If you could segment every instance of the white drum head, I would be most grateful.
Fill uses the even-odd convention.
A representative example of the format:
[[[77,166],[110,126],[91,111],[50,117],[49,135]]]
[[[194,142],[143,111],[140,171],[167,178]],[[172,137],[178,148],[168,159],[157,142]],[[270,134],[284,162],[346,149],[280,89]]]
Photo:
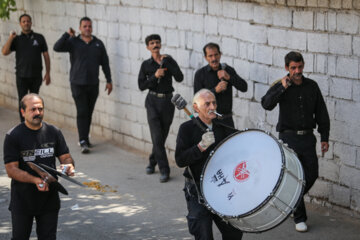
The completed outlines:
[[[204,197],[211,208],[221,215],[232,217],[237,217],[241,215],[249,213],[263,203],[273,191],[280,177],[282,164],[282,153],[277,141],[271,136],[260,130],[248,130],[234,135],[220,145],[209,159],[203,171],[203,175],[201,181],[201,189]]]

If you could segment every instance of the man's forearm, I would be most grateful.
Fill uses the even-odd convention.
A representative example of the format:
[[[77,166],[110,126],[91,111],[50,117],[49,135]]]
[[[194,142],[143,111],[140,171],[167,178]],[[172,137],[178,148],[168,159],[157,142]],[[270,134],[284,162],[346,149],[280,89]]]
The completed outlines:
[[[5,164],[5,166],[7,173],[9,177],[10,178],[20,182],[29,183],[35,183],[38,178],[19,168],[17,167],[19,166],[13,163],[7,163],[9,164]]]
[[[11,52],[11,50],[10,50],[13,39],[10,37],[9,38],[5,44],[2,49],[2,54],[6,56],[7,54],[8,56]]]
[[[50,74],[50,58],[48,52],[44,52],[43,54],[45,65],[47,75],[48,74]]]

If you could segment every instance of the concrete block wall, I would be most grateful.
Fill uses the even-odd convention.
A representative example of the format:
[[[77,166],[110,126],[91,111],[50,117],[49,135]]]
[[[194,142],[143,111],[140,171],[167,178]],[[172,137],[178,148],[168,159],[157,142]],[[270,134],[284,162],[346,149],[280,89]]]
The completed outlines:
[[[145,92],[139,92],[137,84],[137,77],[141,62],[151,56],[145,47],[144,39],[148,34],[158,33],[162,36],[163,47],[162,52],[172,55],[180,65],[185,77],[183,83],[174,83],[175,89],[190,103],[193,95],[193,77],[196,69],[206,64],[201,49],[207,42],[212,41],[219,43],[223,51],[222,61],[232,66],[248,82],[248,91],[244,93],[234,90],[234,117],[237,128],[259,128],[269,131],[277,136],[275,130],[278,114],[278,108],[270,112],[263,110],[260,103],[262,97],[272,82],[286,74],[283,59],[286,53],[292,50],[300,51],[305,59],[305,75],[317,81],[326,101],[331,119],[330,150],[324,157],[319,157],[320,177],[309,194],[309,199],[345,209],[358,214],[360,210],[360,123],[360,95],[359,66],[360,62],[359,1],[355,0],[276,0],[231,1],[227,0],[92,0],[85,1],[73,0],[63,1],[51,0],[17,0],[18,11],[11,14],[11,19],[0,24],[0,42],[2,46],[7,39],[9,31],[15,29],[20,32],[17,19],[24,11],[33,16],[33,29],[46,37],[51,59],[51,85],[41,87],[41,93],[46,99],[46,118],[59,124],[76,128],[75,109],[69,86],[69,54],[55,53],[52,49],[55,42],[70,26],[78,30],[79,19],[85,15],[93,19],[94,32],[105,44],[109,55],[114,86],[114,91],[109,97],[104,93],[105,79],[101,73],[100,93],[93,118],[92,133],[101,135],[122,144],[126,144],[143,151],[150,152],[152,147],[144,106]],[[0,56],[0,105],[16,108],[17,102],[14,69],[14,54],[8,57]],[[184,113],[177,110],[166,144],[169,156],[173,159],[176,137],[179,125],[187,119]]]

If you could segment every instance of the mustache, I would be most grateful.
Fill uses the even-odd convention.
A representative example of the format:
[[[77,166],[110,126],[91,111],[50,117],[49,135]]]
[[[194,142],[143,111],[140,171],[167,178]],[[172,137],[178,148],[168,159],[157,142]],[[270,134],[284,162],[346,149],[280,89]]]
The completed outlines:
[[[32,118],[34,119],[42,119],[42,116],[41,115],[37,115]]]
[[[158,49],[160,49],[160,47],[156,46],[153,48],[153,50]]]

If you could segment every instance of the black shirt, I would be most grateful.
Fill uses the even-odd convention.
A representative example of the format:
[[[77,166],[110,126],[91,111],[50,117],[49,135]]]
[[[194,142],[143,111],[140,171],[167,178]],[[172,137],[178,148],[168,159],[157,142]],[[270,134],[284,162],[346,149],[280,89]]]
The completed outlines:
[[[302,84],[298,85],[294,84],[285,89],[280,81],[273,85],[262,98],[261,104],[265,110],[273,110],[279,102],[279,118],[276,129],[279,133],[285,130],[307,130],[316,128],[316,123],[318,126],[318,132],[320,133],[322,142],[328,142],[329,137],[330,123],[328,112],[321,92],[316,82],[310,79],[303,77]]]
[[[160,66],[152,57],[149,59],[144,61],[141,66],[138,77],[138,85],[140,90],[143,91],[147,89],[151,90],[158,93],[164,93],[166,94],[171,93],[175,90],[172,86],[172,77],[174,77],[177,82],[181,82],[184,78],[182,73],[176,61],[172,57],[168,55],[163,61],[162,68],[167,68],[167,71],[165,71],[165,76],[159,79],[155,78],[155,73]]]
[[[25,34],[22,32],[21,34],[15,37],[11,44],[10,49],[12,51],[16,51],[16,75],[19,77],[29,78],[41,76],[42,68],[42,64],[41,53],[49,51],[44,37],[40,34],[33,32],[28,33],[30,34]]]
[[[211,151],[224,139],[228,136],[237,131],[236,130],[225,127],[217,123],[215,119],[213,122],[212,131],[214,132],[215,138],[215,143],[208,147],[205,152],[201,152],[197,145],[201,140],[204,133],[191,119],[181,125],[179,129],[176,144],[175,156],[176,164],[180,167],[185,167],[190,166],[196,182],[199,182],[201,173]],[[184,172],[184,176],[191,179],[191,176],[187,168]],[[197,119],[201,121],[198,117]]]
[[[33,170],[29,168],[26,162],[31,161],[37,163],[42,163],[54,168],[56,166],[55,162],[56,158],[64,154],[69,153],[69,150],[62,134],[60,130],[54,126],[53,126],[44,122],[42,126],[39,130],[31,130],[23,123],[18,125],[6,134],[4,144],[4,163],[17,162],[19,163],[19,168],[35,176],[38,176]],[[50,187],[50,191],[46,192],[40,192],[34,184],[20,182],[12,179],[11,184],[11,198],[9,210],[14,211],[17,213],[35,215],[50,211],[58,210],[60,207],[60,201],[58,192]]]
[[[211,90],[215,95],[218,107],[217,106],[217,111],[222,114],[228,114],[232,113],[232,86],[239,90],[243,92],[247,92],[247,85],[246,81],[241,78],[232,67],[226,65],[224,70],[230,75],[230,79],[228,82],[227,88],[224,92],[216,93],[215,88],[220,81],[217,75],[217,71],[215,71],[208,65],[201,68],[195,73],[194,82],[194,93],[198,92],[201,89],[205,88]]]
[[[92,36],[92,40],[88,43],[82,40],[80,35],[76,37],[70,37],[69,33],[64,33],[60,39],[55,43],[54,47],[54,51],[59,52],[69,52],[70,54],[71,69],[70,70],[70,83],[78,85],[94,85],[99,84],[99,67],[101,64],[107,83],[112,83],[108,56],[103,42],[94,36]]]

